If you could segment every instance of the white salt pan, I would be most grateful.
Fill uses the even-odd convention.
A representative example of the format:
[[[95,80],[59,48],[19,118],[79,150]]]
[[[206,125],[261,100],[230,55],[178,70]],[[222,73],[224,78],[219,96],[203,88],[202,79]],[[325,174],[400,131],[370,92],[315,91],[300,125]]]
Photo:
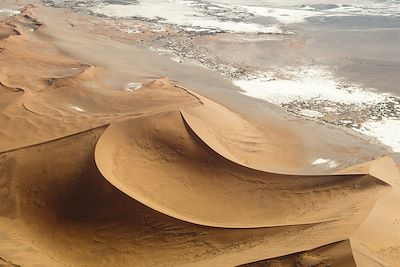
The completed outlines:
[[[316,160],[311,164],[315,165],[324,164],[330,161],[328,159],[324,159],[320,158]]]
[[[281,78],[274,73],[266,73],[262,74],[258,77],[234,81],[234,84],[243,89],[245,94],[249,96],[266,100],[279,105],[297,100],[309,100],[315,98],[341,103],[351,104],[374,103],[385,100],[385,96],[356,86],[344,87],[339,83],[329,71],[321,67],[304,67],[299,69],[289,69],[281,71],[288,78]]]
[[[199,31],[211,31],[215,30],[239,33],[283,33],[276,25],[265,26],[254,23],[248,23],[240,21],[222,20],[215,16],[210,15],[206,13],[192,1],[178,0],[149,0],[147,1],[142,1],[137,4],[131,5],[120,5],[116,4],[104,5],[100,5],[92,9],[93,12],[112,17],[138,17],[156,20],[160,23],[174,24],[183,27],[189,27],[191,30],[196,29]]]
[[[374,107],[374,104],[389,102],[393,101],[393,96],[386,94],[380,94],[372,89],[368,90],[352,85],[344,85],[337,81],[333,75],[328,70],[318,67],[304,67],[297,70],[292,69],[282,70],[277,74],[273,73],[267,73],[245,79],[233,81],[234,83],[242,89],[244,94],[253,97],[263,99],[280,106],[291,103],[310,101],[321,104],[321,110],[312,110],[305,108],[298,114],[308,117],[317,118],[326,113],[340,113],[341,104],[355,105],[355,107],[362,107],[366,109]],[[355,130],[366,135],[375,137],[384,144],[391,147],[394,152],[400,152],[400,118],[393,114],[393,118],[383,117],[381,121],[372,120],[365,122],[359,130],[352,120],[343,119],[340,121],[342,125],[347,124]],[[330,103],[331,107],[324,107],[324,103]],[[296,106],[301,108],[301,104]]]
[[[143,86],[142,85],[141,83],[137,83],[131,82],[127,84],[124,89],[126,91],[131,92],[135,90],[139,89]]]
[[[326,164],[330,167],[328,168],[334,168],[338,166],[338,163],[332,160],[328,159],[318,158],[320,159],[317,159],[311,164],[315,165],[319,165]]]
[[[304,109],[300,111],[300,115],[307,117],[314,118],[322,117],[324,115],[321,112],[313,110],[305,109]]]
[[[7,9],[0,9],[0,13],[7,14],[5,15],[12,16],[17,15],[21,13],[21,12],[17,10]]]
[[[71,106],[71,108],[75,110],[80,112],[84,112],[85,111],[81,108],[77,106]]]
[[[269,17],[273,17],[281,23],[287,24],[294,23],[300,23],[305,21],[305,19],[309,17],[322,15],[323,13],[315,11],[301,10],[294,9],[274,8],[263,7],[251,6],[241,6],[250,13],[259,16]]]
[[[394,120],[385,118],[380,121],[368,121],[362,125],[361,129],[354,129],[357,131],[366,135],[374,137],[384,144],[390,147],[395,152],[400,152],[400,120]]]

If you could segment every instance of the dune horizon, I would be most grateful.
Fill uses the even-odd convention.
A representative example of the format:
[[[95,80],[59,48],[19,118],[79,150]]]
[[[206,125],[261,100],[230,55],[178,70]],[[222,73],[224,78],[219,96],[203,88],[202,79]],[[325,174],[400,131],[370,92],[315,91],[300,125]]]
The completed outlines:
[[[198,90],[199,80],[191,87],[177,78],[204,79],[204,84],[224,85],[227,81],[199,67],[180,66],[150,50],[114,40],[95,32],[96,19],[70,10],[45,6],[38,1],[7,1],[0,3],[0,159],[0,266],[326,266],[400,266],[400,194],[400,168],[397,160],[379,146],[315,122],[287,116],[278,111],[261,120],[239,111],[247,104],[229,105],[217,100],[216,94]],[[317,166],[321,162],[331,162],[333,167]],[[333,157],[326,159],[320,152],[325,150]]]

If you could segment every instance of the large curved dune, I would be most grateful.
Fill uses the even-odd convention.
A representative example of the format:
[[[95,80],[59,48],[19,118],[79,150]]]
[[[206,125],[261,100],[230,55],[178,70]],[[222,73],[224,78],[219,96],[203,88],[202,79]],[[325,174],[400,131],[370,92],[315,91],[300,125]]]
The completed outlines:
[[[0,214],[0,230],[12,233],[12,242],[21,244],[20,248],[33,246],[41,256],[62,265],[95,266],[119,266],[134,262],[136,266],[231,266],[258,260],[267,257],[275,257],[320,246],[321,244],[334,242],[345,239],[353,230],[356,223],[351,219],[345,218],[339,222],[335,221],[311,225],[250,229],[227,229],[201,226],[173,218],[149,208],[121,192],[103,178],[96,166],[94,159],[94,147],[106,127],[102,127],[50,142],[0,154],[0,184],[2,184]],[[29,256],[22,250],[6,251],[3,241],[10,245],[10,241],[3,239],[0,254],[9,261],[22,266],[33,266],[35,262],[29,262]],[[56,266],[43,260],[41,264],[48,266]],[[244,254],[236,255],[239,248]]]
[[[119,189],[135,199],[159,211],[180,219],[198,224],[217,227],[248,228],[317,223],[335,220],[349,216],[357,216],[363,204],[358,199],[376,199],[385,188],[387,184],[367,174],[359,175],[293,176],[263,172],[233,162],[231,154],[225,155],[225,151],[219,150],[219,154],[211,148],[216,147],[215,141],[210,145],[196,134],[190,126],[194,121],[177,111],[168,112],[134,118],[113,123],[101,137],[96,147],[96,163],[102,174]]]
[[[130,265],[133,261],[135,266],[233,266],[308,250],[347,239],[355,230],[363,219],[347,216],[339,219],[321,223],[249,229],[231,229],[202,226],[171,217],[142,204],[119,190],[107,181],[96,168],[94,152],[98,139],[107,128],[101,127],[78,134],[53,141],[0,154],[0,178],[2,203],[0,207],[0,230],[11,234],[10,238],[1,240],[0,253],[9,261],[22,266],[34,266],[35,261],[30,261],[30,257],[25,250],[42,259],[40,263],[45,266],[67,265],[78,266],[113,266]],[[373,204],[373,199],[362,201],[367,204],[363,209],[367,211]],[[8,250],[7,244],[18,243],[20,249]],[[33,252],[29,247],[36,248]]]
[[[272,172],[287,172],[292,169],[299,173],[299,167],[304,163],[298,155],[302,152],[298,147],[298,138],[292,133],[279,128],[283,126],[275,122],[268,125],[261,125],[256,122],[243,117],[231,111],[225,107],[191,91],[191,93],[200,99],[203,104],[208,108],[201,106],[180,110],[186,122],[195,133],[203,140],[207,140],[207,144],[212,146],[217,153],[221,153],[227,158],[239,164],[265,171]],[[282,143],[283,138],[286,142]]]
[[[182,219],[176,219],[141,203],[116,188],[105,179],[97,169],[94,150],[109,129],[105,126],[53,141],[0,154],[0,176],[2,204],[0,210],[0,228],[7,233],[13,233],[11,237],[1,240],[7,244],[19,244],[17,250],[9,250],[0,245],[0,255],[5,255],[8,261],[25,266],[34,266],[30,254],[23,252],[22,247],[33,253],[42,265],[49,266],[65,265],[94,266],[120,266],[135,262],[135,266],[233,266],[268,258],[274,258],[315,248],[349,238],[363,220],[375,202],[375,198],[359,198],[361,211],[365,212],[365,216],[354,216],[349,213],[344,216],[337,216],[335,220],[319,223],[249,229],[230,229],[218,227],[210,227],[189,223]],[[312,258],[314,262],[325,262],[326,257]],[[352,258],[352,250],[347,245],[346,256]],[[386,186],[378,182],[378,187],[385,191]],[[372,193],[371,188],[365,188],[365,192]],[[333,260],[338,258],[338,254],[333,253]],[[170,191],[176,195],[180,191]],[[311,252],[306,255],[315,255]]]

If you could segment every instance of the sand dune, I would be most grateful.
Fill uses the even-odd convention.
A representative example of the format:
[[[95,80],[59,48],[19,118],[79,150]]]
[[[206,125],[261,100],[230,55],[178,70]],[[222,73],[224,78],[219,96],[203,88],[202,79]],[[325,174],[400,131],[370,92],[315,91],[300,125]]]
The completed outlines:
[[[383,173],[382,177],[386,182],[392,186],[392,190],[379,199],[370,214],[357,230],[351,237],[351,242],[354,249],[354,256],[360,266],[395,266],[400,265],[400,249],[399,245],[400,231],[400,209],[398,205],[400,198],[400,168],[390,158],[386,157],[378,160],[382,164],[372,164],[369,162],[351,167],[337,173],[349,172],[358,173],[368,170],[371,173]]]
[[[92,266],[116,266],[134,261],[136,266],[181,266],[232,266],[267,258],[272,258],[310,249],[323,245],[346,239],[354,232],[363,217],[348,213],[344,216],[337,215],[336,220],[321,223],[249,229],[229,229],[210,227],[189,223],[181,219],[175,219],[138,202],[120,191],[106,181],[97,168],[94,157],[96,148],[96,160],[99,153],[98,147],[102,145],[102,138],[109,138],[108,132],[116,126],[112,124],[109,128],[102,127],[50,142],[0,154],[1,185],[2,184],[1,228],[16,233],[14,239],[26,246],[39,243],[39,253],[61,265],[72,264]],[[136,121],[135,127],[127,127],[127,129],[146,129],[145,125],[140,125],[140,121],[149,116],[171,116],[184,127],[183,121],[178,111],[171,111],[142,116],[115,123],[118,125]],[[205,154],[210,155],[208,159],[218,158],[215,168],[225,164],[238,165],[223,158],[199,143],[204,152],[190,150],[192,156]],[[8,256],[7,260],[23,266],[32,266],[27,255],[21,258],[18,254],[10,253],[0,247],[0,253]],[[375,196],[368,201],[362,195],[363,205],[359,204],[361,210],[368,211],[375,201]],[[164,155],[170,155],[160,141],[158,148],[162,150]],[[385,191],[386,185],[378,182],[375,186]],[[163,170],[152,164],[146,168],[153,168],[162,173]],[[202,202],[190,202],[194,206],[201,208]],[[220,208],[214,204],[205,208],[210,210]],[[195,136],[187,135],[194,142],[200,142]],[[147,185],[148,176],[143,176],[142,183]],[[181,207],[191,199],[186,199],[176,207]],[[372,185],[364,190],[369,193],[373,192]],[[164,119],[163,123],[173,126],[170,120]],[[153,192],[169,192],[164,186],[161,190]],[[131,167],[140,167],[130,160]],[[148,131],[158,131],[147,126]],[[249,172],[249,167],[240,167]],[[117,135],[114,140],[122,140]],[[339,193],[340,189],[330,189]],[[142,159],[149,155],[142,154]],[[242,252],[238,256],[237,249]],[[212,186],[203,181],[204,185]],[[148,144],[144,142],[143,149]]]
[[[2,112],[0,116],[0,122],[3,126],[0,130],[0,151],[6,150],[38,143],[57,138],[108,123],[116,118],[158,110],[183,104],[195,103],[196,99],[189,96],[181,89],[175,87],[166,79],[146,84],[142,90],[135,92],[127,92],[123,90],[117,90],[105,81],[110,72],[104,69],[80,62],[57,48],[49,42],[49,37],[40,31],[40,27],[44,27],[31,13],[27,7],[19,16],[15,16],[0,24],[13,31],[17,31],[19,35],[10,35],[6,30],[7,38],[0,39],[1,54],[0,69],[0,88]],[[25,133],[24,129],[31,129],[29,136]],[[174,98],[173,102],[167,100]]]
[[[107,182],[97,169],[94,158],[94,151],[97,139],[102,136],[105,126],[47,143],[0,154],[1,185],[1,228],[15,233],[15,239],[24,244],[36,247],[46,256],[62,265],[110,266],[118,266],[135,262],[135,266],[231,266],[306,250],[330,243],[346,239],[357,227],[358,221],[351,216],[323,223],[249,229],[228,229],[203,226],[189,223],[166,215],[140,203],[123,193]],[[0,254],[10,261],[23,266],[32,266],[28,257],[21,258],[4,250],[0,247]],[[203,203],[194,203],[197,207]]]
[[[197,136],[206,141],[214,150],[230,160],[242,165],[255,168],[259,170],[279,172],[286,172],[290,168],[294,169],[302,164],[299,157],[293,153],[298,141],[293,133],[277,129],[278,127],[274,125],[265,126],[249,120],[212,101],[192,92],[192,94],[196,95],[207,108],[200,106],[197,108],[186,109],[181,111],[186,123],[195,132]],[[284,146],[281,141],[284,138],[287,142]],[[288,147],[293,147],[291,152]]]
[[[334,267],[347,266],[356,266],[354,259],[351,252],[351,245],[349,241],[342,241],[304,252],[301,252],[289,255],[266,260],[256,262],[247,264],[241,265],[241,267],[257,267],[268,266],[272,267],[295,266],[330,266]]]
[[[0,26],[0,40],[9,38],[11,36],[16,35],[20,35],[20,33],[13,24],[3,24],[1,25]],[[1,50],[1,52],[4,52],[4,48],[5,50],[4,46]]]
[[[32,13],[33,6],[26,6],[19,15],[8,17],[0,22],[0,163],[0,265],[11,266],[239,266],[365,266],[369,264],[395,265],[400,263],[398,237],[391,234],[398,231],[398,206],[400,179],[398,166],[388,157],[348,168],[334,174],[308,175],[289,172],[302,163],[295,147],[298,142],[295,133],[280,130],[278,125],[261,125],[185,88],[176,85],[167,78],[133,81],[144,85],[139,89],[130,91],[121,87],[115,70],[87,62],[55,46],[44,25]]]
[[[281,175],[254,170],[228,160],[221,149],[218,153],[211,149],[215,143],[209,145],[206,140],[200,139],[190,126],[193,122],[192,118],[188,118],[177,111],[172,111],[113,123],[100,138],[96,148],[96,162],[102,174],[113,184],[128,195],[157,210],[177,218],[194,223],[217,227],[248,228],[316,223],[336,220],[341,217],[356,216],[361,209],[359,199],[375,199],[386,186],[383,182],[368,175],[304,176]],[[202,125],[203,130],[208,126]]]

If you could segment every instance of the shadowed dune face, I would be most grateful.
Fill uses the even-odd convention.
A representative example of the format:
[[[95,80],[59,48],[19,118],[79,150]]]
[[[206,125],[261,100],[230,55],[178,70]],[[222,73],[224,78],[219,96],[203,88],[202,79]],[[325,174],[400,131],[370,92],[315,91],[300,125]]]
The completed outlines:
[[[20,35],[20,34],[17,30],[15,26],[11,24],[0,24],[0,40],[5,39],[13,35]],[[4,52],[4,47],[0,49],[0,52]]]
[[[7,107],[8,106],[15,102],[23,93],[23,91],[5,86],[0,83],[0,111],[2,111],[6,109]]]
[[[138,266],[232,266],[265,258],[284,255],[294,251],[307,250],[323,244],[345,239],[357,225],[352,219],[346,218],[339,222],[334,221],[320,224],[251,229],[226,229],[201,226],[176,219],[149,208],[120,191],[103,178],[96,166],[94,159],[94,151],[97,140],[104,130],[102,127],[69,137],[38,145],[0,154],[0,197],[2,201],[0,205],[0,235],[3,231],[16,233],[7,239],[2,239],[0,247],[0,255],[7,255],[7,260],[23,266],[33,266],[35,262],[29,254],[22,252],[34,245],[43,255],[38,262],[45,266],[69,265],[102,266],[116,266],[129,265],[133,262]],[[16,248],[9,249],[15,243]],[[244,253],[237,255],[238,250]],[[9,245],[3,247],[3,242]]]
[[[113,123],[103,134],[96,147],[96,162],[103,175],[118,188],[135,199],[161,212],[183,220],[199,224],[220,227],[246,228],[303,224],[322,222],[361,215],[364,204],[358,200],[375,200],[386,187],[385,183],[368,175],[318,176],[295,176],[274,174],[251,169],[228,160],[225,156],[218,154],[207,145],[207,140],[201,140],[185,122],[177,110]]]
[[[46,143],[0,154],[0,197],[2,201],[0,207],[0,235],[3,231],[16,233],[11,237],[2,240],[7,246],[0,245],[0,255],[7,255],[7,259],[23,266],[32,266],[31,256],[20,251],[33,245],[41,249],[33,255],[43,254],[38,262],[46,266],[68,265],[107,266],[129,265],[134,261],[136,266],[232,266],[306,250],[348,238],[363,219],[348,212],[345,217],[337,215],[336,220],[313,224],[247,229],[229,229],[201,226],[165,215],[162,209],[154,210],[119,190],[106,180],[97,169],[94,156],[95,146],[106,127],[102,127],[72,136]],[[119,122],[129,130],[138,129],[157,132],[157,149],[152,146],[151,151],[163,150],[165,155],[181,154],[189,158],[183,163],[196,174],[191,158],[204,163],[203,169],[211,168],[219,174],[224,173],[220,168],[227,165],[234,170],[241,169],[248,175],[249,169],[227,161],[204,145],[189,135],[178,110]],[[194,197],[203,193],[202,202],[192,202],[193,206],[199,207],[212,197],[207,191],[197,189],[212,184],[203,176],[202,184],[191,184]],[[187,197],[176,182],[174,189],[163,187],[163,191],[153,191],[173,197],[181,193]],[[146,169],[155,169],[161,167],[149,160],[152,155],[143,154],[149,143],[142,142],[142,158],[147,160]],[[204,208],[211,210],[218,209],[220,214],[232,213],[228,205],[223,209],[215,203]],[[364,198],[360,207],[368,211],[375,201],[374,198]],[[124,140],[134,144],[133,137],[113,135],[114,140]],[[158,169],[159,179],[152,182],[163,184],[164,169]],[[175,131],[182,133],[179,139],[170,139]],[[141,176],[142,184],[148,186],[148,176]],[[165,124],[171,125],[169,134],[162,129]],[[268,183],[274,189],[276,182],[272,178]],[[175,147],[175,152],[168,152],[167,147]],[[368,187],[364,190],[371,194],[375,191]],[[15,244],[18,249],[10,250],[10,244]],[[173,157],[161,161],[173,163]],[[177,207],[179,212],[185,207],[180,203]],[[186,146],[176,147],[176,140]],[[234,193],[244,201],[244,194]],[[139,166],[130,161],[131,166],[138,168]],[[244,191],[253,187],[244,185]],[[284,190],[285,198],[291,193]],[[228,190],[227,197],[232,197]],[[134,126],[130,122],[136,121]],[[379,183],[377,187],[383,189]]]
[[[198,96],[207,108],[201,106],[180,110],[186,122],[190,127],[201,139],[206,140],[208,145],[212,146],[215,151],[220,151],[226,158],[239,164],[265,171],[272,172],[280,172],[295,171],[298,175],[300,166],[304,166],[304,157],[300,156],[303,152],[299,138],[293,132],[282,129],[282,125],[276,122],[271,123],[267,126],[258,124],[254,121],[250,121],[222,106],[201,96]]]
[[[290,267],[294,266],[299,267],[322,266],[339,267],[344,267],[357,266],[352,255],[351,250],[351,245],[349,240],[340,242],[328,245],[308,251],[271,259],[261,261],[242,265],[239,267]]]

